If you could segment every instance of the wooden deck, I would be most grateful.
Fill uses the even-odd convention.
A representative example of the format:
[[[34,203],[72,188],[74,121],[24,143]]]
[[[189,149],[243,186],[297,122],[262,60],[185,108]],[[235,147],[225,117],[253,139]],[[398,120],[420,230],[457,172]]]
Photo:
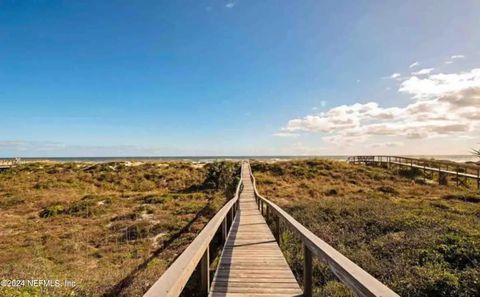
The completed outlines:
[[[221,257],[219,266],[215,274],[209,296],[215,297],[220,296],[263,296],[302,296],[303,294],[273,235],[257,207],[253,186],[248,168],[242,168],[242,179],[244,187],[239,200],[239,209],[229,234]],[[249,166],[247,163],[242,166]]]

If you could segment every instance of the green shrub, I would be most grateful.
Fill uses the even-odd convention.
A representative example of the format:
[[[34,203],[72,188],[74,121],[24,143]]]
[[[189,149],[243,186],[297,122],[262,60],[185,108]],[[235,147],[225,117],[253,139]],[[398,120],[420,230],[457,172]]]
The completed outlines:
[[[403,294],[406,296],[432,296],[445,297],[458,296],[458,292],[460,284],[458,277],[442,268],[441,266],[429,265],[416,268],[416,279],[411,281],[416,285],[407,289],[408,294]]]
[[[423,175],[421,169],[413,167],[411,168],[402,168],[399,170],[399,174],[402,176],[413,179],[415,179],[415,178]]]
[[[146,238],[149,236],[152,230],[152,227],[150,223],[146,221],[140,221],[129,226],[124,230],[122,235],[121,236],[121,240],[130,241]]]
[[[448,194],[443,196],[444,199],[451,200],[457,200],[465,202],[476,203],[480,203],[480,195],[473,194],[469,193],[462,193],[458,194]]]
[[[325,193],[325,195],[330,196],[336,196],[338,193],[337,189],[332,188],[332,189],[327,190]]]
[[[323,297],[352,297],[354,296],[351,290],[342,283],[338,281],[332,280],[333,281],[328,281],[320,290],[318,296]]]
[[[239,170],[240,168],[238,163],[224,161],[220,162],[216,162],[210,163],[206,165],[207,175],[205,180],[203,183],[203,189],[209,189],[219,191],[223,191],[229,199],[234,195],[239,179]]]
[[[46,218],[62,214],[65,212],[65,209],[63,205],[57,204],[55,205],[49,206],[43,209],[39,214],[40,217],[45,218]]]
[[[442,185],[448,185],[448,174],[441,172],[439,174],[439,184]]]
[[[147,204],[161,204],[165,202],[166,200],[170,198],[170,196],[158,196],[152,195],[143,198],[143,202]]]
[[[461,297],[480,296],[480,269],[476,268],[472,268],[466,270],[462,272],[460,277]]]
[[[386,186],[380,186],[377,190],[383,193],[388,194],[398,194],[398,191],[393,188],[394,187]]]

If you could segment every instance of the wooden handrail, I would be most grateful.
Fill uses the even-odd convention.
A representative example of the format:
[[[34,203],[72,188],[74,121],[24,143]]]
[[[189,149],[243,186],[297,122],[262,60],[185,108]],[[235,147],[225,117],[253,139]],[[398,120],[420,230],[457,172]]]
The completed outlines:
[[[13,159],[15,160],[10,159],[4,160],[0,159],[0,166],[12,166],[16,165],[20,163],[19,159]]]
[[[154,297],[179,296],[185,287],[188,281],[198,265],[200,265],[201,274],[200,285],[200,290],[203,291],[203,295],[208,295],[210,283],[209,274],[209,245],[221,226],[224,243],[228,233],[227,228],[228,216],[231,216],[230,220],[233,226],[233,219],[237,212],[239,196],[243,189],[243,184],[241,178],[236,189],[235,197],[228,201],[207,224],[200,233],[185,250],[170,266],[143,296],[146,297]]]
[[[476,181],[478,191],[480,191],[480,166],[477,165],[463,164],[452,162],[436,160],[421,159],[409,157],[395,156],[374,155],[370,156],[355,156],[347,158],[347,162],[356,164],[361,163],[376,165],[377,164],[386,164],[388,168],[393,168],[407,167],[421,169],[424,173],[424,178],[426,172],[431,173],[432,179],[434,174],[438,174],[438,183],[442,182],[440,175],[444,174],[445,175],[455,176],[457,186],[459,186],[461,181],[465,185],[467,185],[466,181],[469,179]],[[463,177],[463,181],[459,180]]]
[[[278,206],[261,195],[259,193],[256,186],[256,180],[250,167],[250,173],[257,202],[263,213],[264,206],[267,205],[267,214],[276,214],[276,237],[279,238],[279,224],[278,220],[281,219],[288,228],[300,238],[304,246],[304,274],[304,296],[311,296],[312,288],[312,255],[317,257],[329,266],[333,273],[358,296],[363,297],[396,297],[400,296],[383,284],[346,257],[318,237]]]
[[[399,161],[402,160],[409,162],[425,162],[431,164],[435,164],[447,166],[447,165],[454,166],[459,168],[470,169],[476,171],[480,166],[480,165],[470,164],[464,164],[446,160],[440,160],[421,158],[408,157],[404,156],[390,155],[359,155],[355,156],[350,156],[347,158],[347,162],[357,162],[374,161],[378,161],[382,160],[385,161],[389,159],[394,160],[394,159]]]

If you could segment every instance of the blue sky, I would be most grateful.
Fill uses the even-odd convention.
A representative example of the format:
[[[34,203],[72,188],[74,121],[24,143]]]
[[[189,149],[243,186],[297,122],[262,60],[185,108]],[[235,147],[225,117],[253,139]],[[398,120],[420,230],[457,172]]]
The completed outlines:
[[[466,153],[479,143],[480,91],[480,31],[480,1],[322,1],[264,0],[216,1],[212,0],[146,1],[0,0],[0,156],[219,155],[334,154],[381,153],[423,154]],[[442,113],[455,115],[440,120]],[[421,104],[429,113],[417,111]]]

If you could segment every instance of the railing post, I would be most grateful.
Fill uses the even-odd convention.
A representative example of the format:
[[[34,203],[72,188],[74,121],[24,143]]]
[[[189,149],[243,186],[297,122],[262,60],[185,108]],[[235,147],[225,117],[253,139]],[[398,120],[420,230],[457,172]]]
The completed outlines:
[[[275,237],[278,243],[280,244],[280,219],[278,213],[275,217]]]
[[[210,282],[209,261],[209,248],[208,246],[200,262],[200,295],[203,296],[208,296],[210,289]]]
[[[480,191],[480,169],[477,169],[477,191]]]
[[[263,217],[264,213],[264,202],[265,201],[261,200],[261,214]]]
[[[227,238],[227,221],[226,217],[225,217],[222,223],[222,243],[225,243]]]
[[[456,169],[456,185],[458,188],[459,184],[459,177],[458,166]]]
[[[303,243],[304,255],[304,276],[303,274],[304,279],[303,280],[304,292],[303,296],[307,297],[311,297],[312,295],[312,256],[311,252],[308,247],[304,244]]]
[[[424,161],[423,166],[423,172],[424,182],[426,182],[426,166]]]

